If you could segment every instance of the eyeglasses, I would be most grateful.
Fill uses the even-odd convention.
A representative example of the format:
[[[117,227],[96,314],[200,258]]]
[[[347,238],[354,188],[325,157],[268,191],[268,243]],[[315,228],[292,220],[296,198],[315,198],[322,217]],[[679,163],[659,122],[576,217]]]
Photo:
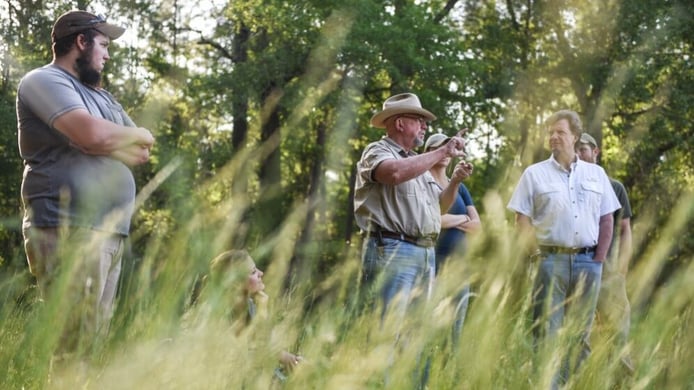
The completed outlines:
[[[97,15],[96,18],[91,19],[87,21],[83,21],[71,23],[68,25],[71,27],[88,27],[107,22],[104,16],[102,15]]]
[[[420,126],[425,125],[429,126],[429,122],[424,119],[424,118],[416,116],[404,115],[400,115],[398,118],[404,117],[405,118],[417,120],[420,125]]]

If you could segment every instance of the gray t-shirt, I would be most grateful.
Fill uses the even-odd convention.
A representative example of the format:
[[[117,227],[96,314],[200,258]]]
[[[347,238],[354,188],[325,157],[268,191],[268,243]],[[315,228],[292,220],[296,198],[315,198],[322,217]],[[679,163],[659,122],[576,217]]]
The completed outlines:
[[[73,226],[89,228],[124,235],[128,235],[135,197],[135,182],[131,171],[124,163],[110,157],[85,154],[71,144],[69,139],[52,126],[57,117],[75,109],[85,109],[92,115],[125,126],[135,126],[123,109],[107,91],[86,86],[66,71],[55,65],[48,65],[30,72],[20,81],[17,97],[18,132],[19,150],[25,166],[21,190],[25,211],[23,226],[56,227],[63,223]]]
[[[622,207],[614,212],[613,215],[614,220],[613,222],[614,226],[612,240],[608,252],[608,258],[611,258],[617,251],[616,247],[618,247],[621,233],[621,223],[622,219],[631,218],[633,216],[630,204],[626,190],[622,183],[612,178],[608,178]]]

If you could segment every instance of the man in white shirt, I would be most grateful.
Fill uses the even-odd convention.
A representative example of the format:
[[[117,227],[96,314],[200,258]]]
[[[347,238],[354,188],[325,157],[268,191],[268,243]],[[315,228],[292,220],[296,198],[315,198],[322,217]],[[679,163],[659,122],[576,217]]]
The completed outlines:
[[[575,147],[582,133],[582,124],[576,112],[563,109],[553,114],[546,122],[552,154],[549,159],[532,165],[524,171],[507,207],[516,213],[516,224],[531,248],[536,248],[539,260],[538,271],[533,292],[533,314],[536,336],[554,337],[562,326],[580,326],[580,351],[574,365],[575,370],[590,352],[589,338],[600,286],[602,267],[612,238],[613,220],[612,213],[620,207],[607,175],[599,165],[584,162],[577,158]],[[571,368],[572,345],[552,386],[567,382]]]

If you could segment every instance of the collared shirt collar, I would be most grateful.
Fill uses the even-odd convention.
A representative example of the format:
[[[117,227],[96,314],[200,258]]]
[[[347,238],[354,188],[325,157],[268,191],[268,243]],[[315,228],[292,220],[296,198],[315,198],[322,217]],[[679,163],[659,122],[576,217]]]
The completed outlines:
[[[568,172],[564,168],[555,158],[553,153],[551,153],[549,159],[555,168],[564,172]],[[570,165],[571,169],[571,171],[573,171],[578,163],[579,159],[578,160],[578,155],[575,154],[573,160]]]
[[[413,151],[407,151],[400,145],[392,139],[390,138],[386,135],[381,138],[395,148],[399,149],[398,154],[404,158],[417,155],[417,153]]]

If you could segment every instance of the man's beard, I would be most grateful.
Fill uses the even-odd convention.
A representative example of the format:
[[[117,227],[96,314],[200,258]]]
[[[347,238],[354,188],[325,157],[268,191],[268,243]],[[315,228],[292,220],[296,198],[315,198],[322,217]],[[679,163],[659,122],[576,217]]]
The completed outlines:
[[[86,51],[82,52],[76,60],[76,71],[77,71],[79,80],[85,84],[94,87],[99,87],[101,83],[101,73],[92,67],[90,63],[90,59],[92,55],[93,47],[89,47]]]

